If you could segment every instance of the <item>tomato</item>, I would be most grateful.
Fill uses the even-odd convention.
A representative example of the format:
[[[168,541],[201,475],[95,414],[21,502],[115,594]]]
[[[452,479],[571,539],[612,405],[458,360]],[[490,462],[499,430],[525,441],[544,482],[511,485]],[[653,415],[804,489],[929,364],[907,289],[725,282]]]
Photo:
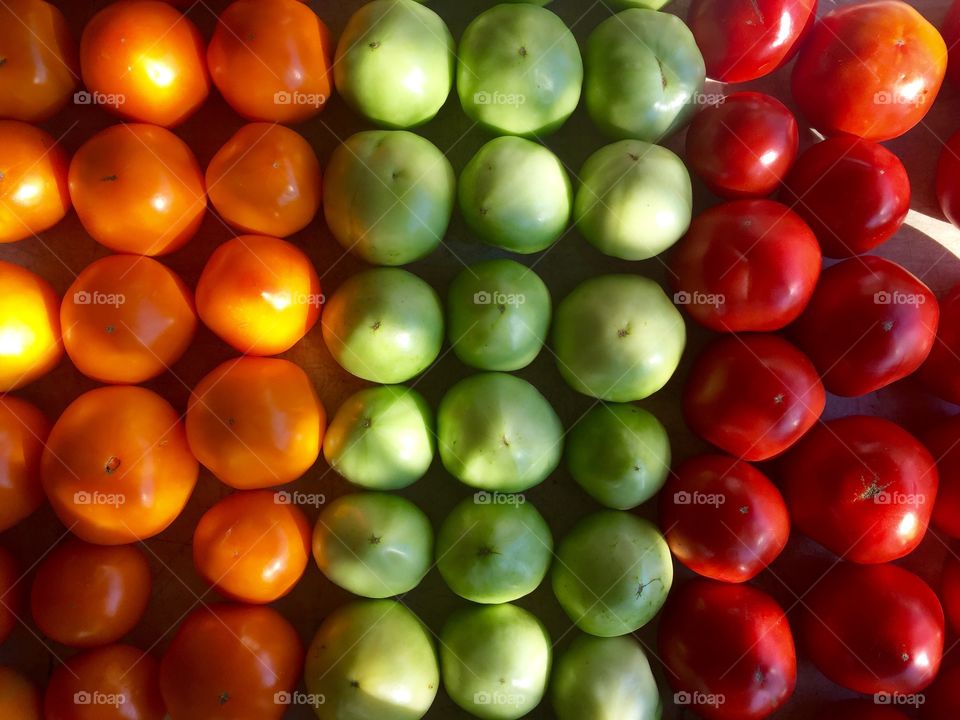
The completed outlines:
[[[932,515],[932,523],[937,530],[955,539],[960,539],[960,416],[956,416],[939,423],[924,434],[922,439],[936,461],[940,482]]]
[[[943,399],[955,404],[960,404],[960,285],[956,285],[939,303],[940,317],[936,339],[929,355],[917,373],[918,379],[931,391]]]
[[[191,448],[202,464],[227,485],[240,489],[257,489],[285,484],[301,477],[318,458],[326,423],[325,412],[309,377],[298,365],[283,359],[244,357],[227,361],[213,370],[198,383],[191,394],[186,419],[187,434]]]
[[[659,655],[667,669],[667,680],[676,692],[675,699],[708,720],[750,720],[768,717],[787,701],[793,693],[796,682],[796,655],[793,637],[784,612],[770,596],[748,585],[733,585],[707,580],[695,580],[682,586],[671,595],[661,615],[658,641]]]
[[[877,704],[882,701],[879,697],[873,700],[851,700],[835,702],[825,707],[817,709],[816,716],[820,720],[910,720],[901,711],[893,707]]]
[[[320,113],[330,96],[333,77],[331,69],[332,41],[328,27],[309,7],[295,0],[236,0],[221,13],[208,48],[207,58],[213,81],[225,99],[237,113],[250,120],[289,123],[302,122]]]
[[[26,401],[8,395],[0,397],[0,531],[9,529],[30,515],[42,505],[45,498],[40,481],[40,460],[50,427],[49,421],[41,411]]]
[[[6,0],[0,8],[0,45],[3,49],[2,62],[3,72],[0,76],[0,116],[32,123],[42,122],[50,118],[67,104],[76,86],[76,80],[79,76],[76,49],[68,24],[61,11],[53,5],[42,0]]]
[[[914,693],[926,687],[936,675],[941,661],[944,638],[944,614],[936,595],[920,578],[901,568],[889,564],[868,566],[843,563],[832,568],[806,595],[797,635],[805,640],[808,655],[818,669],[833,682],[859,693]]]
[[[693,0],[687,20],[703,55],[709,77],[727,84],[749,81],[771,73],[791,58],[798,48],[800,38],[814,21],[817,0]]]
[[[941,26],[941,33],[949,49],[947,76],[955,86],[960,86],[960,47],[957,46],[960,42],[960,2],[954,0]]]
[[[932,105],[942,85],[947,65],[947,48],[940,34],[916,9],[899,0],[873,0],[834,9],[817,22],[802,47],[792,73],[792,91],[795,102],[814,127],[828,135],[846,133],[881,142],[903,135],[921,121]]]
[[[7,392],[25,385],[46,374],[56,366],[62,356],[63,348],[58,311],[61,299],[43,278],[20,266],[0,261],[0,392]]]
[[[253,603],[269,603],[285,595],[296,585],[307,567],[311,544],[311,526],[302,511],[290,504],[283,494],[264,490],[237,493],[227,496],[208,509],[197,524],[193,538],[193,557],[198,573],[221,593],[234,600]]]
[[[897,263],[875,256],[862,256],[841,262],[824,271],[811,301],[791,332],[796,343],[810,358],[820,373],[828,392],[847,397],[861,396],[884,387],[915,372],[928,356],[933,346],[939,322],[939,311],[936,297],[922,282]]]
[[[159,665],[150,655],[134,647],[126,645],[109,645],[76,654],[54,670],[47,687],[44,700],[45,720],[165,720],[165,710],[159,687]]]
[[[19,563],[11,551],[0,545],[0,645],[6,640],[20,621],[18,615],[22,603],[21,570]]]
[[[753,578],[777,558],[787,543],[790,527],[788,511],[780,492],[765,475],[746,462],[721,455],[703,455],[684,461],[671,475],[660,497],[660,524],[672,553],[683,565],[706,577],[726,582],[744,582]]]
[[[275,701],[275,694],[290,692],[297,684],[304,657],[304,649],[296,632],[282,616],[268,607],[219,604],[194,610],[181,624],[161,662],[160,677],[161,690],[170,716],[175,720],[281,720],[288,705]]]
[[[286,237],[304,229],[318,213],[321,201],[321,169],[317,157],[310,144],[300,135],[284,126],[262,123],[251,123],[241,128],[215,154],[207,168],[206,181],[211,202],[226,222],[241,232]]]
[[[4,120],[0,122],[0,243],[14,242],[46,231],[62,220],[70,208],[71,202],[67,186],[68,156],[55,139],[43,130],[18,121]]]
[[[167,127],[180,124],[196,111],[208,97],[210,83],[204,53],[203,38],[193,22],[168,4],[154,0],[123,0],[109,5],[95,15],[84,28],[80,46],[80,62],[83,80],[91,96],[90,100],[125,118]]]
[[[815,236],[799,216],[781,204],[766,200],[740,200],[711,208],[695,219],[690,229],[674,250],[670,263],[676,293],[675,302],[683,305],[694,320],[713,330],[730,332],[771,331],[783,328],[799,316],[813,293],[820,271],[821,257]]]
[[[960,631],[960,560],[955,555],[951,555],[946,558],[940,582],[938,594],[942,602],[948,624],[955,632]]]
[[[182,247],[198,230],[204,215],[207,201],[202,171],[190,148],[172,132],[159,127],[141,124],[118,124],[97,133],[79,148],[70,164],[69,179],[70,195],[83,226],[93,238],[115,252],[148,255],[164,255]]]
[[[0,666],[0,717],[21,720],[43,720],[43,711],[40,693],[34,684],[14,669],[6,666]]]
[[[78,536],[88,542],[109,545],[128,543],[147,538],[160,533],[179,515],[193,491],[198,475],[198,465],[188,446],[184,426],[174,408],[156,393],[132,385],[99,388],[86,392],[68,406],[52,428],[41,462],[41,476],[44,488],[59,519]]]
[[[150,598],[152,582],[149,566],[143,552],[133,545],[103,546],[89,544],[75,538],[68,538],[54,548],[39,564],[31,589],[31,611],[36,625],[46,636],[59,643],[74,647],[93,647],[116,642],[134,628],[143,616]]]
[[[728,453],[752,461],[762,461],[778,455],[796,443],[819,419],[825,406],[826,394],[817,372],[808,358],[787,341],[773,335],[723,336],[710,344],[696,360],[684,390],[683,401],[684,415],[689,427],[702,437]]]
[[[248,235],[232,239],[219,246],[210,257],[199,279],[196,290],[197,311],[204,323],[223,340],[242,353],[254,355],[277,355],[289,349],[317,324],[323,299],[319,279],[311,261],[301,249],[291,243],[272,237]]]
[[[776,98],[758,92],[741,92],[726,96],[720,104],[709,106],[695,116],[687,132],[686,157],[693,172],[700,177],[713,193],[723,198],[765,197],[776,189],[796,159],[799,145],[798,125],[792,113]]]
[[[956,132],[948,141],[941,152],[937,168],[936,181],[936,193],[941,210],[948,221],[960,227],[960,156],[960,132]]]
[[[933,457],[917,439],[894,423],[884,419],[864,416],[852,416],[830,421],[813,429],[785,458],[783,473],[784,493],[796,528],[842,558],[859,563],[883,563],[905,556],[916,548],[926,533],[938,487],[938,475]]]

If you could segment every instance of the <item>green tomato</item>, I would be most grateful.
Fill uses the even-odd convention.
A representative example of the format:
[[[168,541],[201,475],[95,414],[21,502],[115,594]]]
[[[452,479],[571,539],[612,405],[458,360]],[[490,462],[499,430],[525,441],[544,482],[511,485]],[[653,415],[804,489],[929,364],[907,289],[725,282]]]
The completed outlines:
[[[507,371],[518,370],[530,364],[542,349],[548,332],[552,311],[550,294],[545,284],[533,270],[509,259],[496,259],[482,262],[466,268],[458,274],[451,285],[448,297],[448,334],[455,353],[463,363],[482,370]]]
[[[325,344],[338,363],[353,375],[372,382],[392,384],[405,382],[424,371],[439,356],[444,334],[443,310],[438,296],[428,284],[413,274],[398,268],[374,268],[354,275],[342,284],[327,302],[322,315],[322,331]]]
[[[405,131],[364,131],[351,136],[334,151],[325,172],[323,201],[325,218],[330,231],[342,246],[372,264],[396,266],[413,262],[431,253],[440,245],[449,225],[454,205],[456,180],[452,165],[436,146],[421,136]]]
[[[313,537],[313,554],[319,568],[332,582],[355,594],[372,598],[383,598],[403,594],[417,586],[430,568],[433,555],[433,533],[429,519],[415,504],[397,495],[370,492],[343,496],[325,507],[318,518]]]
[[[639,643],[631,637],[600,638],[581,634],[572,643],[569,648],[557,661],[551,684],[551,696],[558,720],[660,720],[662,713],[661,697],[648,660]]]
[[[620,2],[624,6],[634,6],[599,24],[588,38],[585,52],[586,74],[584,92],[588,113],[601,131],[613,138],[634,138],[655,142],[672,134],[687,124],[697,109],[698,96],[703,91],[706,74],[704,61],[691,30],[677,16],[642,8],[659,7],[663,2]]]
[[[616,509],[625,510],[633,508],[650,499],[663,487],[669,473],[671,458],[671,448],[666,429],[654,415],[632,404],[599,404],[590,410],[571,431],[567,440],[567,461],[573,479],[590,495],[601,504]]]
[[[577,227],[587,240],[603,253],[620,259],[637,261],[654,257],[673,245],[684,235],[691,223],[693,199],[691,178],[681,159],[668,149],[637,140],[625,140],[602,148],[589,157],[580,173],[581,184],[575,196],[574,214]]]
[[[502,373],[482,373],[462,380],[447,392],[440,404],[437,419],[439,452],[444,468],[466,485],[488,491],[509,493],[522,492],[540,483],[556,469],[562,456],[563,429],[559,419],[551,406],[533,385],[517,377]]]
[[[607,275],[589,279],[573,290],[557,307],[552,336],[559,371],[572,388],[586,395],[611,402],[630,402],[646,398],[664,386],[673,375],[680,361],[686,341],[686,331],[682,316],[658,284],[652,280],[638,275]]]
[[[338,608],[323,621],[307,651],[304,674],[308,694],[317,698],[313,708],[320,720],[418,720],[426,715],[434,701],[439,688],[439,672],[435,647],[423,624],[412,612],[398,602],[387,600],[360,600]]]
[[[510,602],[533,592],[545,577],[552,559],[553,540],[549,527],[539,512],[521,496],[492,494],[481,491],[457,505],[444,521],[438,534],[436,552],[438,569],[449,587],[461,597],[474,602],[488,604]]]
[[[546,630],[537,618],[525,610],[510,604],[465,607],[453,614],[441,632],[441,667],[444,686],[451,699],[460,707],[482,720],[514,720],[528,714],[541,702],[548,679],[552,655],[552,643]]]
[[[535,142],[519,137],[506,136],[494,139],[483,146],[468,163],[461,174],[459,185],[459,205],[469,228],[488,244],[522,254],[538,253],[555,243],[568,227],[572,205],[572,185],[563,164],[550,150]]]
[[[401,386],[379,386],[359,391],[351,396],[339,407],[324,436],[323,449],[326,460],[333,469],[352,483],[375,490],[393,490],[405,488],[417,481],[426,473],[433,459],[435,448],[433,415],[424,398],[414,390]]]
[[[451,90],[455,67],[455,42],[444,21],[433,11],[412,0],[375,0],[360,7],[348,21],[337,46],[334,65],[334,77],[337,91],[354,109],[373,122],[391,128],[406,128],[422,124],[432,119],[444,104]]]
[[[670,550],[664,538],[651,522],[622,511],[604,510],[586,517],[561,541],[552,573],[553,590],[561,606],[574,623],[584,632],[603,637],[612,637],[634,632],[652,619],[664,603],[672,585],[673,568]]]
[[[537,5],[520,3],[498,5],[484,12],[472,21],[462,36],[458,54],[457,87],[463,109],[470,118],[498,134],[523,135],[539,135],[553,131],[565,122],[578,105],[583,81],[583,65],[578,45],[571,32],[557,15]]]

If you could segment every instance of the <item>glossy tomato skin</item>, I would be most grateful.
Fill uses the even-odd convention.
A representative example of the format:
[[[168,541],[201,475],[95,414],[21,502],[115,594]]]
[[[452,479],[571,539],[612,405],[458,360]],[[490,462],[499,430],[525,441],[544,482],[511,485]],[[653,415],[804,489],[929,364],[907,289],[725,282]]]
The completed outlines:
[[[801,49],[792,76],[792,91],[795,102],[814,127],[827,135],[846,133],[879,142],[901,136],[920,122],[933,104],[943,82],[947,63],[947,48],[938,31],[911,6],[899,0],[872,0],[835,9],[817,21]]]
[[[815,236],[802,219],[783,205],[769,200],[739,200],[711,208],[695,219],[690,229],[674,249],[670,264],[676,293],[675,298],[698,323],[719,332],[761,332],[778,330],[789,324],[800,315],[812,295],[820,273],[821,255]]]
[[[960,539],[960,416],[955,416],[939,423],[925,432],[921,438],[934,458],[938,469],[939,485],[932,516],[932,523],[937,530],[954,539]]]
[[[806,596],[798,628],[798,636],[804,639],[808,655],[819,670],[834,682],[853,691],[866,694],[885,693],[915,693],[926,687],[936,675],[941,661],[944,638],[944,613],[934,592],[917,576],[894,565],[858,565],[843,563],[832,568]]]
[[[291,692],[298,682],[305,651],[296,632],[282,616],[268,607],[219,604],[197,608],[182,622],[161,662],[160,677],[161,690],[169,713],[176,720],[281,720],[288,706],[275,701],[275,694]]]
[[[931,352],[938,328],[940,312],[936,298],[927,286],[898,264],[876,256],[864,256],[845,260],[825,270],[807,308],[791,330],[794,341],[810,358],[821,374],[825,387],[829,392],[846,397],[858,397],[892,384],[916,371]]]
[[[688,426],[704,439],[732,455],[751,461],[767,460],[783,452],[796,443],[819,419],[825,406],[826,393],[814,366],[803,353],[787,341],[775,335],[749,334],[717,338],[704,349],[694,363],[683,392],[683,411]]]
[[[783,465],[783,489],[795,528],[848,561],[868,564],[889,562],[911,553],[921,541],[927,529],[938,487],[938,475],[933,457],[918,440],[895,423],[879,418],[863,416],[850,416],[828,422],[815,428],[787,455]]]
[[[156,720],[165,720],[165,710],[159,687],[159,669],[157,661],[149,654],[129,645],[114,644],[85,651],[72,657],[54,670],[46,690],[44,700],[45,720]]]
[[[909,720],[908,716],[892,706],[880,705],[872,700],[858,700],[837,701],[817,710],[816,717],[822,720]]]
[[[42,412],[30,403],[10,395],[0,396],[0,532],[9,529],[30,515],[43,504],[45,498],[40,481],[40,460],[50,428],[50,423]]]
[[[79,148],[70,163],[69,184],[71,198],[83,226],[94,239],[116,252],[155,256],[169,253],[182,247],[198,230],[206,210],[207,200],[202,171],[190,148],[172,132],[160,127],[143,124],[117,124],[97,133]]]
[[[658,639],[659,655],[666,667],[668,681],[676,693],[685,693],[690,701],[691,709],[706,720],[750,720],[768,717],[790,698],[796,685],[796,653],[792,634],[785,614],[773,599],[761,591],[746,585],[734,585],[707,580],[694,580],[675,590],[662,611]]]
[[[845,258],[867,252],[891,238],[902,225],[910,209],[911,185],[904,165],[897,156],[879,144],[849,135],[839,135],[815,144],[802,153],[785,181],[781,199],[806,221],[816,235],[824,255],[831,258]]]
[[[738,583],[750,580],[777,558],[787,543],[790,530],[789,513],[780,491],[764,474],[746,462],[722,455],[703,455],[685,461],[671,475],[660,497],[660,526],[675,557],[694,572],[715,580]]]
[[[152,586],[150,570],[145,555],[134,545],[105,546],[88,544],[71,536],[55,547],[40,563],[35,574],[30,594],[31,612],[37,626],[46,636],[59,643],[73,647],[92,647],[114,643],[128,633],[141,619],[149,602]]]
[[[4,642],[19,623],[18,616],[23,601],[23,584],[20,579],[22,570],[19,563],[11,551],[5,547],[0,546],[0,601],[0,645]]]
[[[109,5],[95,15],[85,26],[80,42],[80,62],[83,80],[88,91],[97,94],[97,104],[129,120],[169,127],[180,124],[196,111],[208,97],[210,87],[203,38],[193,22],[169,4],[155,0],[122,0]]]
[[[61,301],[53,288],[42,278],[29,270],[18,265],[0,261],[0,335],[3,352],[0,356],[0,392],[7,392],[25,385],[43,376],[55,367],[62,357],[63,349],[58,309]]]
[[[6,666],[0,666],[0,717],[22,720],[43,720],[42,696],[34,684],[14,669]]]
[[[941,152],[937,168],[936,183],[936,191],[939,204],[946,219],[956,226],[960,226],[960,132],[956,132],[949,140]]]
[[[153,391],[134,386],[115,386],[93,389],[74,400],[60,416],[50,433],[41,463],[42,484],[55,512],[66,527],[87,542],[107,545],[124,544],[150,537],[166,529],[181,512],[193,490],[198,476],[198,463],[190,452],[183,423],[172,406]]]
[[[731,199],[769,196],[777,188],[797,157],[799,142],[798,124],[792,113],[775,97],[755,92],[740,92],[725,97],[722,103],[709,106],[695,116],[688,130],[686,140],[686,157],[693,171],[715,195]]]

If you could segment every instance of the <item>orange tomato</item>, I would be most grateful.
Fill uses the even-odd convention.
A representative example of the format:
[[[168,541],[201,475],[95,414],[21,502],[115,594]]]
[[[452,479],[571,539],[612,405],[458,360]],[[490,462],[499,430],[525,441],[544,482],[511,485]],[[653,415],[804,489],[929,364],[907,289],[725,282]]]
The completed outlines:
[[[9,529],[33,513],[44,502],[44,495],[40,480],[40,460],[50,427],[48,420],[40,410],[26,401],[10,396],[1,396],[0,401],[0,531]]]
[[[284,237],[294,234],[308,225],[317,214],[321,201],[321,168],[313,148],[302,136],[287,127],[265,123],[252,123],[243,127],[220,148],[207,167],[206,181],[211,202],[225,221],[242,232]]]
[[[180,358],[191,342],[197,323],[191,291],[172,270],[151,258],[132,255],[111,255],[96,261],[83,270],[65,294],[60,311],[64,345],[68,356],[82,373],[100,382],[131,384],[141,383],[164,372]]]
[[[281,720],[288,706],[275,701],[276,694],[290,692],[296,686],[303,662],[304,650],[297,633],[281,615],[268,607],[220,604],[194,610],[180,626],[161,662],[160,687],[170,716],[175,720]]]
[[[210,257],[199,279],[196,290],[197,311],[202,321],[223,340],[242,353],[253,355],[275,355],[286,351],[298,342],[317,322],[323,300],[318,276],[310,260],[304,252],[291,243],[272,237],[248,235],[235,238],[220,245]]]
[[[295,0],[236,0],[221,14],[207,50],[208,63],[213,81],[225,99],[238,114],[252,120],[292,123],[302,122],[320,113],[331,93],[331,38],[327,26],[309,7]]]
[[[22,589],[20,569],[20,565],[12,553],[7,548],[0,546],[0,645],[6,640],[19,622],[18,617],[22,603]]]
[[[193,560],[199,574],[222,594],[234,600],[252,603],[269,603],[287,594],[301,578],[306,569],[310,552],[311,534],[310,524],[303,512],[296,507],[283,501],[285,496],[267,490],[239,492],[226,497],[207,510],[198,523],[193,538]]]
[[[159,670],[157,661],[148,654],[132,646],[116,644],[85,651],[71,657],[65,664],[57,667],[52,674],[44,696],[45,720],[165,720],[165,709],[159,687]]]
[[[150,537],[162,531],[179,515],[193,491],[198,473],[198,465],[188,446],[183,424],[174,409],[156,393],[136,386],[114,386],[94,389],[80,396],[68,406],[51,430],[41,462],[41,478],[46,493],[59,519],[79,537],[89,542],[107,545],[129,543]]]
[[[156,0],[124,0],[110,5],[99,12],[88,22],[81,37],[80,62],[83,80],[94,102],[126,118],[168,127],[182,123],[202,105],[209,93],[209,77],[205,61],[203,38],[194,24],[170,4]]]
[[[75,45],[65,18],[58,8],[42,0],[5,0],[0,7],[0,45],[3,71],[0,75],[0,116],[32,123],[44,122],[66,105],[75,88],[79,73]]]
[[[41,696],[35,685],[18,672],[7,666],[0,666],[0,717],[12,720],[43,720]]]
[[[58,311],[60,299],[45,280],[27,269],[11,263],[0,261],[0,392],[7,392],[27,384],[49,372],[59,361],[63,352]]]
[[[5,120],[0,122],[0,243],[14,242],[44,232],[58,223],[71,208],[67,180],[68,156],[52,136],[40,129],[19,121]]]
[[[87,232],[97,241],[114,251],[154,256],[169,253],[183,246],[198,231],[207,205],[202,171],[190,148],[172,132],[159,127],[141,124],[119,124],[108,128],[93,136],[75,154],[69,169],[69,191],[78,216]]]
[[[255,489],[276,486],[296,480],[310,468],[318,457],[325,428],[325,411],[307,374],[298,366],[284,359],[244,357],[227,361],[216,368],[201,380],[191,394],[186,419],[187,435],[191,448],[200,462],[224,483],[238,489]]]
[[[56,642],[73,647],[93,647],[116,642],[136,626],[146,610],[151,592],[151,574],[145,555],[134,545],[103,546],[89,544],[75,538],[67,538],[41,561],[32,584],[30,600],[33,619],[43,633]]]

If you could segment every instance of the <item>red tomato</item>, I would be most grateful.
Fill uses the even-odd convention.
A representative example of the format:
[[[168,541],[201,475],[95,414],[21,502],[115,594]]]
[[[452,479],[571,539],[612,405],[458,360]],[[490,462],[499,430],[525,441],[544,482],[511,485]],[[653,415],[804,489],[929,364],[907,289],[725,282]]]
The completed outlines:
[[[703,455],[684,462],[671,474],[660,497],[660,524],[673,554],[682,564],[705,577],[726,582],[744,582],[753,578],[777,558],[787,543],[790,527],[788,511],[780,492],[768,478],[748,463],[722,455]]]
[[[817,0],[692,0],[688,18],[688,23],[703,55],[709,77],[727,83],[746,82],[771,73],[790,59],[797,49],[799,40],[815,19]]]
[[[881,145],[848,135],[825,139],[803,152],[785,181],[782,200],[807,222],[818,238],[823,254],[832,258],[844,258],[869,251],[892,237],[902,225],[910,208],[911,188],[907,172],[898,157]]]
[[[698,715],[709,720],[750,720],[769,717],[793,695],[796,682],[796,659],[794,642],[785,614],[773,599],[761,591],[746,585],[734,585],[705,580],[694,580],[673,591],[662,612],[658,639],[659,655],[666,667],[668,681],[682,701]]]
[[[288,706],[275,701],[275,694],[290,692],[298,682],[305,651],[296,632],[282,616],[268,607],[221,604],[196,609],[181,624],[161,662],[160,683],[169,714],[176,720],[281,720]]]
[[[925,689],[923,695],[924,701],[920,706],[920,716],[922,720],[956,720],[960,715],[960,693],[958,689],[960,685],[960,663],[955,661],[948,666],[943,668],[930,686]]]
[[[949,49],[947,75],[951,82],[956,86],[960,87],[960,0],[954,0],[948,12],[941,28],[941,33]]]
[[[844,563],[834,567],[807,594],[797,636],[803,638],[810,658],[819,670],[832,681],[853,691],[867,694],[884,693],[915,693],[927,686],[936,675],[941,661],[944,638],[944,614],[936,595],[920,578],[901,568],[890,564],[865,566]]]
[[[862,700],[858,699],[832,703],[828,706],[818,709],[815,717],[819,720],[910,720],[907,716],[893,707],[877,704],[879,700]]]
[[[953,554],[946,558],[939,588],[939,596],[942,602],[948,624],[956,632],[960,632],[960,561]]]
[[[40,480],[40,460],[50,427],[49,422],[40,410],[25,401],[12,396],[0,396],[0,531],[9,529],[30,515],[41,506],[45,498]]]
[[[917,376],[928,389],[943,399],[955,404],[960,404],[960,285],[956,285],[939,303],[940,315],[937,336],[930,353],[918,372]]]
[[[11,263],[0,261],[0,392],[12,391],[41,377],[58,365],[63,353],[59,315],[60,298],[46,280],[25,268]]]
[[[821,256],[815,236],[799,216],[781,204],[766,200],[741,200],[717,206],[706,211],[694,220],[689,231],[676,246],[670,262],[678,304],[684,304],[693,319],[713,330],[730,332],[771,331],[783,328],[799,316],[813,293],[820,272]]]
[[[796,118],[783,104],[771,96],[755,92],[741,92],[726,97],[721,104],[707,107],[695,116],[687,132],[686,154],[689,165],[715,195],[726,198],[761,197],[769,195],[777,188],[797,157],[799,136]]]
[[[936,529],[955,539],[960,539],[960,416],[956,416],[937,425],[924,434],[923,441],[935,459],[940,481],[932,516],[932,522]]]
[[[30,681],[18,672],[9,667],[0,666],[0,717],[12,720],[43,720],[43,710],[40,692]]]
[[[939,159],[936,178],[936,191],[940,207],[946,219],[955,225],[960,226],[960,155],[960,132],[956,132],[950,139],[943,149]]]
[[[872,0],[835,9],[819,20],[802,46],[792,74],[792,92],[797,105],[814,127],[829,135],[847,133],[875,141],[888,140],[902,135],[919,123],[930,109],[942,85],[947,65],[947,48],[938,31],[913,7],[898,0]]]
[[[861,396],[891,384],[913,373],[925,361],[933,346],[939,322],[939,309],[935,296],[922,282],[897,263],[875,256],[862,256],[841,262],[824,271],[811,301],[791,332],[797,344],[811,359],[818,369],[828,392],[847,397]]]
[[[796,443],[819,419],[825,406],[825,390],[813,365],[805,355],[788,342],[776,335],[723,336],[713,341],[696,360],[686,384],[683,397],[684,416],[689,427],[706,440],[732,455],[751,461],[762,461],[778,455]]]
[[[896,424],[884,419],[864,416],[852,416],[831,421],[815,428],[793,449],[784,462],[783,479],[784,492],[796,529],[815,540],[840,557],[858,563],[884,563],[905,556],[915,549],[926,533],[938,487],[938,476],[933,456],[919,441]]]
[[[23,589],[21,581],[21,570],[20,565],[11,551],[0,545],[0,645],[4,642],[19,623],[18,616],[22,603]]]

